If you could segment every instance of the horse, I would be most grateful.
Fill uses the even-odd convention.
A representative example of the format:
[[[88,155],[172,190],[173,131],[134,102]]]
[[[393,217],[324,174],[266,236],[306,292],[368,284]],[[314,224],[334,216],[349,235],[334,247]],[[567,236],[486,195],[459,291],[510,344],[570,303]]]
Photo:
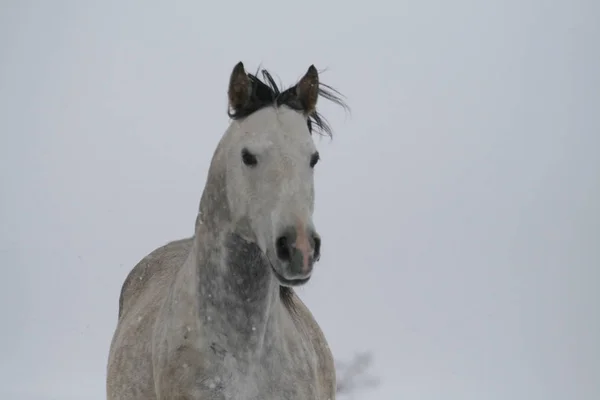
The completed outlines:
[[[314,205],[314,169],[320,157],[313,140],[313,132],[331,135],[330,125],[316,108],[318,98],[323,97],[347,108],[338,91],[320,82],[318,72],[313,64],[295,85],[282,91],[268,71],[262,70],[263,80],[248,72],[241,61],[231,70],[227,94],[230,123],[213,154],[191,237],[172,241],[152,251],[137,263],[122,284],[119,300],[118,322],[112,338],[108,357],[106,387],[108,400],[281,400],[334,400],[336,390],[336,377],[332,354],[325,336],[311,313],[293,289],[308,283],[321,251],[321,239],[312,220]]]

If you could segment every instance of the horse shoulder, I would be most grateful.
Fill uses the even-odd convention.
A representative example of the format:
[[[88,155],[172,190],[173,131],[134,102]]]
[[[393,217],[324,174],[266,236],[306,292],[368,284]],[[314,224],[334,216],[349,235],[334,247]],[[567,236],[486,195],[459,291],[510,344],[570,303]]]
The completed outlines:
[[[134,266],[127,276],[122,285],[119,300],[119,304],[118,317],[120,318],[131,302],[140,296],[140,295],[152,280],[159,275],[168,274],[169,270],[179,266],[187,256],[192,242],[192,238],[186,238],[170,242],[156,249],[147,255]]]
[[[292,317],[297,323],[301,323],[306,331],[316,353],[318,364],[318,376],[320,387],[325,399],[329,399],[334,400],[336,391],[336,373],[333,355],[324,334],[321,329],[316,320],[308,308],[301,300],[296,293],[292,292],[284,296],[288,298],[284,301]]]

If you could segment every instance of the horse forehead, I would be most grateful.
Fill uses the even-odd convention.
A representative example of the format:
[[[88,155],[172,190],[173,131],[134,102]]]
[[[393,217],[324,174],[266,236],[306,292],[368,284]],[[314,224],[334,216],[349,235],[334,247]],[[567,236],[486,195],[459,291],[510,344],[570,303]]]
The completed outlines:
[[[239,126],[242,131],[242,137],[246,137],[262,148],[269,148],[281,146],[283,150],[294,151],[292,150],[309,151],[314,149],[314,143],[308,130],[306,118],[299,113],[285,106],[280,107],[269,107],[258,111]]]
[[[299,112],[288,107],[284,105],[275,109],[276,119],[281,127],[285,128],[288,131],[295,131],[299,133],[303,132],[308,134],[308,130],[306,122],[306,118]]]

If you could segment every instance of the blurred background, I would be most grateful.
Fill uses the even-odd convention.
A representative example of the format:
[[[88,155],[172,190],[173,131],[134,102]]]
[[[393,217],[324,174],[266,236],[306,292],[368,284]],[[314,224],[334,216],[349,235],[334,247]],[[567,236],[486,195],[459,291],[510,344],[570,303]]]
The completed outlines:
[[[355,399],[600,399],[600,113],[600,3],[593,1],[418,1],[319,2],[77,1],[0,1],[0,305],[0,398],[19,400],[105,399],[106,359],[117,316],[119,290],[128,272],[144,255],[169,241],[191,235],[212,152],[228,125],[226,91],[231,68],[241,60],[250,72],[265,66],[285,85],[293,85],[312,63],[321,71],[321,80],[344,93],[352,113],[322,100],[319,107],[334,128],[334,140],[315,138],[322,157],[316,176],[316,223],[323,238],[323,255],[310,284],[298,291],[320,323],[338,360],[350,363],[356,353],[366,353],[372,361],[368,372],[379,385],[354,391]]]

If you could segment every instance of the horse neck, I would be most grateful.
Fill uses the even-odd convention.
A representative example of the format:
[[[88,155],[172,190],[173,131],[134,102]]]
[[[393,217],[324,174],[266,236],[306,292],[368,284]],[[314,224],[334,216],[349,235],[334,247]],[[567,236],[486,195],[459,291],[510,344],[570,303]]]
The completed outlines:
[[[282,309],[279,293],[279,285],[272,273],[270,265],[257,245],[244,240],[234,232],[225,191],[226,183],[225,169],[218,163],[221,145],[219,145],[214,155],[200,203],[199,212],[196,219],[194,242],[185,266],[180,273],[179,286],[185,288],[194,305],[193,313],[199,327],[216,342],[228,347],[232,351],[241,346],[254,351],[271,338],[276,337]]]
[[[188,264],[194,268],[196,296],[195,303],[198,307],[199,324],[207,334],[214,335],[213,339],[232,350],[256,352],[268,341],[277,335],[281,305],[279,294],[279,285],[272,273],[269,265],[262,252],[256,244],[248,242],[232,232],[209,232],[198,229],[194,240],[193,253]]]

